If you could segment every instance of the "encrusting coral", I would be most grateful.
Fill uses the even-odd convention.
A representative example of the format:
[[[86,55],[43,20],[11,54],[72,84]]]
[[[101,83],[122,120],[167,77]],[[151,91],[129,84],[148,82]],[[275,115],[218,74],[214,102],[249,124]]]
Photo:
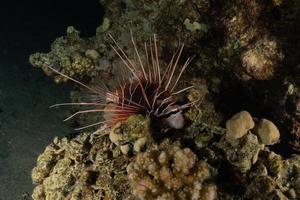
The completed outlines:
[[[259,152],[264,148],[264,145],[259,143],[256,135],[249,133],[243,137],[239,139],[231,139],[229,140],[225,138],[226,136],[222,139],[218,145],[219,148],[223,150],[229,163],[233,166],[238,170],[242,172],[245,172],[251,169],[252,165],[256,163],[258,156]]]

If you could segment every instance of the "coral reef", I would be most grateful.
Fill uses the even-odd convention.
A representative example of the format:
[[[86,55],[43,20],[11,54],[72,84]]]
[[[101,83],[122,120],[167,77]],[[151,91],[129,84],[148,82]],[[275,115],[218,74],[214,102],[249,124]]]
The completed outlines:
[[[300,106],[299,108],[300,103],[300,99],[299,80],[294,80],[289,78],[285,80],[283,86],[282,84],[282,88],[283,88],[281,93],[277,92],[274,92],[274,95],[281,95],[281,97],[278,102],[278,103],[273,106],[278,108],[274,113],[274,114],[280,123],[282,127],[284,127],[286,134],[283,139],[288,143],[290,144],[292,148],[300,152]]]
[[[242,172],[246,172],[250,169],[252,165],[256,163],[259,152],[263,149],[264,146],[258,142],[258,138],[253,134],[249,133],[240,139],[236,139],[232,140],[223,138],[218,145],[219,145],[219,148],[223,150],[226,156],[226,158],[231,165],[236,167],[236,168]]]
[[[116,199],[130,199],[129,185],[127,180],[126,171],[126,159],[119,150],[114,148],[107,137],[95,136],[83,132],[82,134],[71,140],[64,138],[61,139],[55,138],[53,142],[47,146],[45,150],[38,158],[37,165],[32,171],[32,180],[37,185],[34,190],[32,197],[35,200],[50,199],[99,199],[103,198]]]
[[[47,75],[53,75],[56,82],[67,81],[63,77],[54,75],[47,65],[88,85],[96,85],[104,79],[107,86],[113,85],[118,74],[121,61],[111,48],[108,34],[113,35],[130,59],[135,60],[131,40],[131,31],[135,39],[138,50],[142,51],[144,43],[153,33],[157,33],[160,63],[165,66],[181,42],[185,44],[183,56],[195,55],[194,59],[180,83],[180,87],[193,86],[185,95],[181,95],[176,99],[179,104],[196,101],[193,106],[182,112],[187,124],[180,130],[161,127],[158,122],[141,115],[135,115],[109,129],[83,133],[71,139],[55,139],[38,158],[37,165],[32,172],[32,178],[36,186],[33,193],[34,200],[51,199],[219,199],[300,199],[300,97],[299,80],[300,46],[299,11],[300,5],[298,0],[283,1],[235,0],[230,1],[186,0],[147,1],[127,0],[114,1],[100,0],[106,9],[102,25],[97,28],[95,37],[81,38],[78,31],[69,26],[66,35],[55,40],[49,53],[36,53],[30,56],[30,61],[34,66],[42,68]],[[90,115],[77,118],[79,124],[89,121],[94,117]],[[82,100],[77,89],[71,95],[72,101]],[[184,61],[178,60],[180,66]]]
[[[29,60],[31,64],[37,67],[41,67],[48,75],[53,74],[45,67],[49,65],[63,73],[81,80],[85,77],[89,77],[93,79],[100,76],[101,78],[103,72],[113,72],[118,62],[119,58],[110,47],[108,33],[114,36],[116,40],[120,42],[128,55],[133,55],[133,49],[127,47],[132,47],[130,29],[133,33],[138,45],[142,42],[146,41],[153,33],[157,33],[159,37],[160,47],[164,47],[160,51],[167,55],[161,58],[162,63],[168,61],[172,54],[174,49],[178,46],[178,40],[183,41],[186,47],[186,52],[197,44],[194,42],[208,36],[209,29],[207,24],[209,17],[205,14],[209,12],[210,4],[209,0],[185,1],[171,1],[146,1],[142,3],[138,1],[119,1],[115,2],[109,1],[100,1],[106,7],[106,11],[102,25],[97,28],[95,37],[85,39],[79,37],[79,32],[72,27],[68,27],[66,36],[61,37],[55,40],[52,45],[50,53],[36,53],[31,55]],[[56,82],[67,81],[58,76],[55,76]],[[207,52],[201,52],[201,56],[206,57]],[[163,42],[168,41],[168,43]]]
[[[279,141],[280,135],[278,128],[269,120],[265,119],[261,119],[257,125],[256,128],[255,132],[258,136],[260,140],[263,144],[269,145],[277,143]]]
[[[226,122],[226,133],[223,137],[218,144],[218,148],[223,150],[229,163],[237,168],[240,172],[246,172],[250,169],[252,165],[256,163],[259,155],[260,151],[264,149],[265,145],[271,145],[277,143],[279,140],[280,134],[277,128],[271,121],[266,119],[262,119],[255,124],[253,120],[251,115],[246,111],[241,111],[235,115]],[[239,149],[239,151],[236,150]]]
[[[224,131],[221,127],[212,128],[203,124],[193,125],[186,130],[188,135],[181,135],[182,138],[193,139],[187,145],[195,147],[188,147],[178,141],[172,141],[168,138],[158,142],[152,135],[147,118],[137,115],[131,117],[125,122],[109,130],[104,130],[93,133],[83,133],[72,139],[63,138],[54,140],[38,158],[37,165],[32,172],[32,178],[36,186],[32,196],[34,200],[51,199],[108,199],[210,199],[264,199],[268,198],[289,199],[297,199],[300,194],[299,186],[300,176],[300,156],[295,154],[286,159],[270,150],[265,145],[273,145],[258,139],[260,135],[255,135],[256,128],[249,129],[242,137],[237,138],[226,135],[231,133],[228,129]],[[142,141],[142,147],[137,150],[135,146],[140,145],[140,136],[144,137],[151,138],[146,145]],[[248,111],[241,111],[227,121],[232,121],[236,116],[245,115],[252,118]],[[255,123],[259,126],[266,121],[274,126],[269,120],[263,119]],[[110,131],[123,131],[117,133],[112,137]],[[129,151],[124,151],[126,144],[130,145]],[[223,180],[224,172],[230,179]],[[249,121],[249,117],[239,119]],[[265,134],[272,138],[274,134]],[[137,136],[130,140],[130,135]],[[244,124],[237,120],[234,123]]]

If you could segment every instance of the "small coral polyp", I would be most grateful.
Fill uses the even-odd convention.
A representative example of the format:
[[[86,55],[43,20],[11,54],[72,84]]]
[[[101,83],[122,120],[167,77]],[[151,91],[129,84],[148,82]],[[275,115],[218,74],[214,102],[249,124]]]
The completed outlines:
[[[79,111],[70,116],[65,120],[69,120],[79,114],[88,113],[103,112],[105,121],[97,122],[93,124],[79,128],[80,129],[86,128],[102,124],[104,124],[110,127],[118,123],[126,120],[130,116],[136,114],[141,114],[149,116],[163,122],[163,124],[171,128],[179,129],[184,126],[184,119],[180,111],[191,106],[194,102],[187,103],[182,105],[178,105],[174,97],[175,96],[192,88],[191,86],[178,90],[176,90],[178,84],[183,73],[192,60],[190,56],[181,67],[179,73],[175,73],[178,65],[180,57],[182,53],[184,45],[179,46],[167,66],[162,71],[157,45],[157,40],[155,35],[150,39],[149,43],[144,43],[144,54],[141,56],[137,46],[132,36],[132,42],[136,60],[132,59],[128,56],[111,35],[109,35],[113,42],[111,46],[123,63],[117,70],[116,77],[117,75],[116,85],[113,89],[109,89],[105,84],[101,83],[95,87],[91,87],[64,74],[49,66],[49,68],[63,77],[73,81],[85,88],[89,91],[89,100],[85,102],[57,104],[53,106],[66,105],[78,105],[95,106],[94,109]]]

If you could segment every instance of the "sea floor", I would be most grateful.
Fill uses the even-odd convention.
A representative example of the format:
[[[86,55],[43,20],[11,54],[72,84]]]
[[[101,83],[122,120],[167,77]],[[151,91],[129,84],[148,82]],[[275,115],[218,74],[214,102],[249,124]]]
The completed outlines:
[[[35,165],[38,155],[42,153],[44,149],[56,136],[60,137],[68,135],[74,131],[62,121],[67,115],[68,109],[49,109],[49,106],[56,103],[69,102],[69,95],[73,84],[55,84],[52,78],[45,75],[42,70],[31,66],[28,61],[29,55],[36,52],[49,52],[51,43],[58,37],[65,35],[67,27],[71,25],[82,31],[81,36],[87,37],[95,34],[96,27],[100,24],[102,20],[103,10],[98,0],[91,0],[86,3],[55,0],[48,1],[30,0],[24,1],[12,0],[10,1],[3,1],[0,7],[0,126],[0,200],[7,200],[30,199],[31,194],[34,187],[31,180],[31,170]]]
[[[45,78],[43,74],[32,68],[27,63],[10,60],[1,51],[0,60],[0,65],[6,67],[1,67],[0,82],[0,195],[0,200],[12,200],[21,199],[22,194],[26,193],[30,194],[33,188],[31,177],[31,170],[34,166],[38,156],[43,150],[52,140],[56,136],[61,136],[66,135],[68,131],[62,120],[65,115],[64,111],[54,110],[48,109],[49,105],[59,102],[65,102],[68,98],[68,88],[55,85],[51,80]]]
[[[70,131],[62,121],[66,115],[66,110],[62,109],[49,109],[50,105],[57,103],[69,101],[68,97],[70,88],[66,85],[56,85],[51,78],[45,76],[41,70],[33,67],[29,64],[28,59],[29,54],[41,50],[42,46],[50,46],[51,39],[42,37],[43,33],[49,37],[58,37],[54,35],[50,36],[46,29],[38,29],[27,24],[12,26],[18,22],[6,26],[2,26],[0,33],[0,136],[0,200],[8,200],[29,199],[32,192],[33,186],[31,179],[31,170],[35,165],[37,157],[52,140],[54,137],[67,135]],[[43,44],[38,42],[43,41]]]

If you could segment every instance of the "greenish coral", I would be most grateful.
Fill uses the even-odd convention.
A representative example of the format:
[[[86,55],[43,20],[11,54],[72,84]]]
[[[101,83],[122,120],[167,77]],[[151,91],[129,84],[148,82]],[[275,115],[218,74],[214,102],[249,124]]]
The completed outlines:
[[[276,184],[274,180],[271,178],[267,176],[258,176],[252,181],[248,187],[246,192],[246,196],[247,198],[260,200],[267,199],[273,199],[288,200],[288,199],[280,190],[276,188]]]
[[[140,199],[197,199],[201,200],[203,199],[210,200],[215,199],[217,194],[216,187],[211,181],[213,178],[213,169],[205,162],[198,159],[195,153],[191,149],[180,147],[179,143],[172,144],[166,141],[161,144],[150,147],[146,152],[138,154],[133,162],[127,167],[127,171],[130,183],[133,190],[133,195]]]
[[[190,35],[189,34],[185,35],[181,34],[185,31],[184,20],[188,19],[202,23],[206,22],[207,18],[206,14],[210,7],[210,2],[206,0],[180,1],[179,0],[173,1],[168,0],[166,1],[146,1],[142,2],[136,0],[116,2],[108,1],[101,1],[107,9],[107,16],[113,16],[109,18],[113,22],[111,31],[115,32],[123,43],[127,46],[130,36],[128,32],[129,27],[133,32],[137,34],[137,40],[140,41],[140,37],[145,39],[153,33],[158,33],[160,37],[165,38],[168,34],[168,41],[172,44],[177,36],[175,35],[171,38],[169,33],[176,33],[187,39],[192,35],[195,37],[201,37],[201,35],[195,33]],[[201,9],[201,13],[197,12]],[[124,24],[128,24],[127,28]],[[123,3],[123,6],[120,4]]]
[[[257,160],[258,155],[261,149],[262,150],[264,146],[264,145],[260,144],[256,135],[250,133],[240,139],[230,139],[222,138],[222,139],[218,145],[224,152],[228,161],[239,170],[242,172],[244,172],[248,171],[251,167]]]
[[[114,126],[110,131],[109,137],[111,141],[112,142],[120,147],[121,150],[124,154],[128,154],[134,152],[139,152],[147,145],[152,142],[153,142],[152,131],[150,125],[150,119],[149,117],[145,117],[142,115],[132,115],[127,119],[125,123],[119,123]]]
[[[268,174],[275,180],[282,192],[290,192],[290,190],[293,190],[298,197],[300,196],[300,190],[299,186],[300,180],[300,159],[299,155],[292,155],[289,159],[285,159],[281,156],[272,152],[268,152],[266,156],[266,160],[263,161],[268,171]]]
[[[211,100],[212,97],[209,91],[207,84],[205,80],[203,80],[195,79],[190,81],[193,86],[193,88],[189,91],[187,95],[186,94],[187,98],[190,102],[195,102],[194,106],[188,109],[184,114],[187,119],[191,121],[195,124],[199,123],[203,123],[208,124],[212,126],[218,126],[220,123],[222,118],[222,114],[217,112],[214,105]]]
[[[102,27],[102,31],[105,32],[108,30],[109,30],[110,26],[110,22],[111,23],[109,19],[110,18],[105,17],[103,20],[102,26],[100,27]]]
[[[208,30],[207,25],[203,24],[203,23],[201,24],[197,22],[195,22],[191,23],[189,19],[185,19],[184,22],[185,27],[186,25],[186,29],[193,32],[194,31],[200,31],[207,32]]]

